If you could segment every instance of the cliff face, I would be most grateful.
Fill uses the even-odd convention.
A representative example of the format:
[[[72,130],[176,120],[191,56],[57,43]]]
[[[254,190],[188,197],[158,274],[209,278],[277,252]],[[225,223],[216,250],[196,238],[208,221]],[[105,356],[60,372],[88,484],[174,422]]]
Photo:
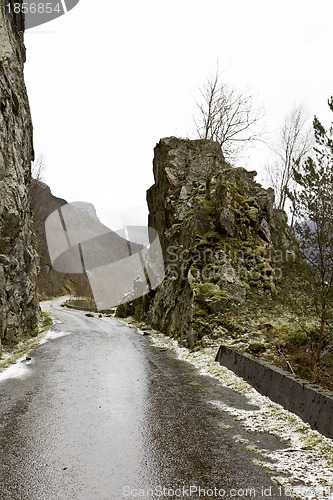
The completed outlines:
[[[95,268],[104,263],[123,259],[128,253],[128,241],[112,231],[99,220],[94,205],[87,202],[76,202],[68,204],[65,200],[53,195],[48,185],[38,180],[33,179],[30,188],[30,193],[34,230],[36,237],[36,246],[39,258],[39,273],[36,280],[38,294],[41,299],[45,299],[68,294],[93,299],[93,295],[87,274],[83,272],[81,261],[78,267],[76,250],[65,252],[58,257],[53,267],[50,258],[46,230],[45,223],[49,216],[60,209],[64,218],[70,214],[70,219],[75,220],[75,228],[79,231],[87,246],[88,242],[84,238],[93,231],[100,236],[93,238],[88,238],[90,248],[84,247],[93,261],[95,259]],[[132,251],[142,249],[142,245],[131,242]]]
[[[23,67],[25,59],[25,51],[23,43],[23,19],[18,15],[9,19],[5,11],[5,2],[1,2],[0,9],[0,168],[0,341],[10,343],[18,341],[23,334],[30,332],[36,327],[39,311],[36,299],[34,280],[37,271],[36,262],[36,254],[33,249],[29,200],[30,168],[33,158],[32,127],[28,99],[23,76]]]
[[[274,195],[271,189],[266,190],[253,180],[257,172],[249,172],[242,168],[233,168],[225,162],[219,144],[208,141],[196,141],[182,140],[173,137],[164,139],[156,146],[153,166],[155,183],[146,193],[149,210],[149,226],[154,227],[160,236],[165,261],[166,277],[151,299],[147,318],[152,327],[160,330],[192,347],[205,335],[218,335],[221,330],[226,312],[243,304],[253,295],[269,300],[276,294],[276,285],[279,279],[279,266],[292,247],[292,240],[288,228],[285,214],[273,209]]]
[[[30,186],[30,194],[33,219],[33,226],[36,237],[36,247],[39,258],[39,272],[36,281],[37,288],[40,299],[45,299],[59,295],[67,295],[74,287],[75,277],[69,276],[56,272],[52,269],[47,244],[45,230],[45,221],[51,213],[68,203],[63,199],[53,196],[49,187],[43,182],[33,179]]]

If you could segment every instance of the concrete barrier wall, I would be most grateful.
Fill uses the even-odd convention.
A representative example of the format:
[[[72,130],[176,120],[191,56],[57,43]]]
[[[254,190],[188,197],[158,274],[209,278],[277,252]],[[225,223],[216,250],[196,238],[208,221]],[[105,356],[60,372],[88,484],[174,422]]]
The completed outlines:
[[[268,397],[273,401],[281,405],[289,411],[296,414],[306,422],[313,428],[329,438],[333,439],[333,392],[328,391],[307,381],[296,378],[287,372],[264,361],[257,360],[247,353],[241,354],[225,346],[221,346],[217,354],[216,359],[220,364],[231,370],[246,381],[262,394]]]

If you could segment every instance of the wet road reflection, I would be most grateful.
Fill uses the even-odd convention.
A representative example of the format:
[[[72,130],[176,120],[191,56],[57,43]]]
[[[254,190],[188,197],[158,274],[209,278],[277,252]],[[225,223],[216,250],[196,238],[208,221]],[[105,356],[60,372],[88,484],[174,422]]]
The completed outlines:
[[[230,416],[222,414],[207,401],[212,400],[231,401],[241,407],[247,404],[243,397],[221,386],[212,379],[199,376],[195,368],[174,358],[173,353],[152,347],[149,340],[123,324],[110,318],[87,318],[84,313],[65,310],[52,302],[47,306],[62,322],[55,325],[54,331],[72,334],[54,338],[35,348],[31,354],[32,361],[21,375],[0,382],[0,496],[1,500],[53,500],[82,499],[119,500],[127,498],[180,498],[171,491],[183,487],[186,493],[191,485],[203,488],[223,488],[226,492],[224,498],[228,498],[232,488],[256,488],[256,498],[260,498],[260,488],[273,486],[270,479],[260,468],[253,465],[250,456],[233,438],[238,424]],[[279,446],[279,443],[266,442],[267,446]],[[203,498],[193,492],[190,498]],[[169,492],[162,493],[162,488],[169,488]]]

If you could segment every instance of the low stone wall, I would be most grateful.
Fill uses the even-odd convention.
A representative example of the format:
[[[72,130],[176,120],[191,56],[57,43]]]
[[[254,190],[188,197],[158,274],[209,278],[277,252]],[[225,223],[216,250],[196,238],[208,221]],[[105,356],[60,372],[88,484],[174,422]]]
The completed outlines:
[[[333,439],[333,393],[302,379],[298,379],[281,369],[263,361],[254,359],[251,355],[245,353],[241,354],[231,349],[221,345],[215,360],[224,366],[231,370],[250,384],[263,395],[268,397],[273,401],[281,405],[289,411],[296,414],[306,422],[313,428],[329,438]]]
[[[93,308],[85,305],[84,301],[77,300],[79,301],[74,301],[68,300],[70,301],[66,301],[61,305],[67,308],[75,310],[91,312],[103,314],[114,314],[114,310],[110,309],[103,310],[99,310],[95,307]]]
[[[67,308],[75,310],[78,310],[92,312],[97,312],[97,310],[94,306],[94,308],[87,306],[85,301],[76,300],[78,301],[76,301],[70,300],[63,302],[63,305]]]

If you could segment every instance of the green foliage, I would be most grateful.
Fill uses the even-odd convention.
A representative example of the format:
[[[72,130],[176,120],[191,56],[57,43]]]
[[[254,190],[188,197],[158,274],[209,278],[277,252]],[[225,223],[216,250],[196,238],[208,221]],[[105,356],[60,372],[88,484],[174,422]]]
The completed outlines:
[[[315,116],[313,124],[316,145],[314,149],[314,155],[302,163],[298,161],[293,168],[293,177],[297,184],[293,191],[288,193],[293,205],[296,216],[295,231],[300,243],[300,249],[304,260],[307,264],[306,271],[303,276],[307,289],[308,303],[308,309],[317,316],[317,326],[315,331],[306,331],[311,342],[311,350],[313,354],[313,381],[317,382],[324,354],[333,349],[333,209],[333,123],[328,131]],[[333,97],[328,102],[331,111],[333,111]]]
[[[206,282],[208,283],[199,284],[198,287],[198,291],[196,297],[197,301],[214,300],[230,300],[230,297],[228,293],[223,290],[220,289],[219,285],[215,284],[211,282]]]
[[[208,242],[212,242],[221,240],[221,234],[220,234],[216,231],[209,231],[209,232],[204,234],[202,238]]]
[[[257,246],[255,249],[255,254],[257,257],[262,256],[264,256],[266,252],[266,250],[264,246]]]
[[[249,344],[249,351],[255,354],[257,354],[265,350],[265,346],[262,342],[256,341]]]
[[[252,206],[247,210],[247,214],[249,218],[249,219],[255,222],[257,219],[259,210],[256,207]]]
[[[212,296],[215,294],[220,292],[220,288],[218,285],[208,282],[209,283],[205,283],[198,285],[198,287],[201,293],[206,296]]]
[[[199,202],[203,207],[207,214],[211,216],[215,214],[216,212],[216,207],[215,203],[211,200],[206,198],[206,196],[204,195],[197,195],[195,198],[195,200]]]

